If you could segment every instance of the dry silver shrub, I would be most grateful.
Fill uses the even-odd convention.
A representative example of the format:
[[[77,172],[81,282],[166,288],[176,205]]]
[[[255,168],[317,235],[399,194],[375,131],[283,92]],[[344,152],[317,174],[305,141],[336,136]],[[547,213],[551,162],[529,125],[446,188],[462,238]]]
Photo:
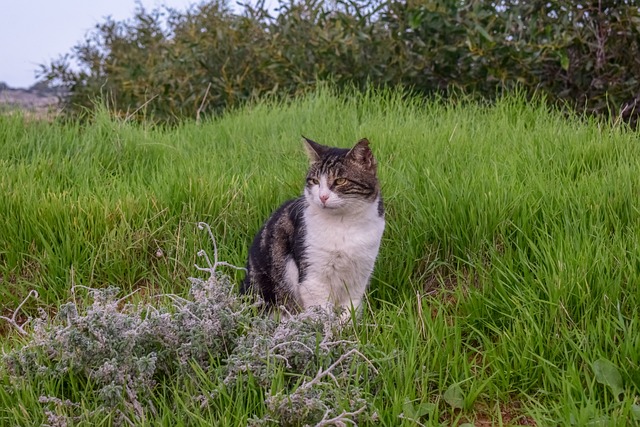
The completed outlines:
[[[225,384],[233,384],[241,377],[246,380],[249,373],[262,387],[268,388],[274,375],[279,371],[294,375],[314,375],[323,364],[331,361],[335,356],[339,356],[347,346],[355,344],[353,342],[342,340],[334,342],[333,338],[339,325],[337,316],[318,308],[291,316],[287,316],[278,322],[270,317],[259,317],[254,319],[247,333],[238,340],[236,348],[227,360]]]
[[[15,377],[26,377],[35,381],[54,378],[65,378],[68,374],[91,380],[103,405],[108,408],[131,409],[138,417],[143,415],[142,399],[147,398],[159,375],[170,375],[177,372],[192,373],[190,363],[194,362],[203,367],[208,366],[212,359],[226,359],[243,329],[252,317],[250,306],[235,295],[233,287],[226,277],[216,275],[207,280],[192,279],[190,300],[171,295],[172,305],[156,308],[149,304],[123,305],[116,288],[91,289],[92,303],[82,311],[74,302],[63,304],[54,319],[40,319],[35,322],[31,340],[27,345],[4,356],[4,361],[10,374]]]
[[[366,411],[369,407],[369,403],[359,388],[353,388],[347,392],[342,388],[345,384],[335,383],[331,381],[322,381],[310,387],[301,386],[292,392],[288,393],[279,392],[266,398],[267,415],[259,419],[250,420],[253,426],[276,424],[283,427],[306,426],[316,426],[329,425],[333,426],[356,425],[360,423],[373,424],[376,420],[374,415],[370,415]],[[338,401],[348,401],[346,405],[353,409],[339,411]]]
[[[124,304],[117,288],[89,289],[91,304],[84,308],[71,301],[62,305],[52,320],[43,315],[35,320],[29,343],[3,356],[5,365],[15,381],[38,381],[52,379],[85,378],[91,380],[103,410],[114,411],[121,423],[132,422],[125,414],[132,414],[134,420],[147,419],[154,406],[148,401],[159,378],[194,377],[193,363],[221,379],[225,386],[237,385],[239,380],[252,376],[267,394],[276,376],[284,373],[287,383],[281,390],[265,399],[265,416],[251,420],[256,424],[277,422],[283,425],[342,425],[362,416],[367,406],[359,388],[348,387],[350,367],[355,362],[370,363],[357,349],[349,331],[339,326],[338,315],[320,309],[286,317],[279,322],[269,317],[256,315],[256,305],[239,296],[227,277],[215,271],[218,265],[229,265],[218,261],[216,248],[215,263],[208,262],[210,274],[207,280],[191,279],[190,298],[166,295],[171,303],[156,307],[150,304]],[[60,396],[43,396],[41,402],[70,413],[69,421],[78,420],[81,406]],[[53,411],[44,411],[50,425],[60,425],[60,415]],[[338,411],[335,407],[339,401],[350,402],[352,411]],[[196,397],[206,405],[213,395]]]
[[[230,384],[241,379],[246,380],[249,375],[268,391],[272,381],[281,371],[285,379],[285,386],[265,399],[265,415],[249,420],[253,426],[263,425],[298,426],[307,425],[352,425],[360,421],[374,421],[374,417],[367,413],[370,406],[362,389],[354,385],[354,365],[370,364],[371,380],[376,376],[377,372],[368,359],[357,349],[358,345],[352,330],[344,327],[340,320],[341,313],[328,312],[318,307],[293,316],[287,316],[277,323],[270,320],[262,321],[240,340],[226,366],[227,372],[225,383]],[[341,410],[345,406],[350,409]]]

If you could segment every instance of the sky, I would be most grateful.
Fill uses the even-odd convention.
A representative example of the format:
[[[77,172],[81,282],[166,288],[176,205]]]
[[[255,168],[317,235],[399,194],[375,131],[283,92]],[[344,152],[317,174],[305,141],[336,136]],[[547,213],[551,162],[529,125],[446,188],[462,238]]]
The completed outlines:
[[[27,88],[36,82],[35,71],[39,69],[39,64],[46,64],[66,53],[70,53],[72,47],[84,39],[88,31],[109,16],[116,20],[124,20],[133,16],[136,5],[136,0],[6,0],[0,8],[0,81],[14,88]],[[147,10],[164,5],[183,11],[196,0],[138,0]]]

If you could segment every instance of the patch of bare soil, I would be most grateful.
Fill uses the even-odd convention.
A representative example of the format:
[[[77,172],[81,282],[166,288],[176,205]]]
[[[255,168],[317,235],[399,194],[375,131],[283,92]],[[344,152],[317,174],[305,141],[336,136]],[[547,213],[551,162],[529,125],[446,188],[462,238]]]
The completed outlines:
[[[500,425],[507,426],[537,426],[537,424],[533,418],[521,414],[521,410],[520,405],[516,402],[510,403],[500,405],[500,420],[496,420],[496,413],[478,413],[474,421],[470,423],[477,427],[492,427]]]
[[[537,427],[538,425],[532,417],[523,414],[523,409],[522,405],[519,401],[515,401],[497,403],[496,406],[488,406],[482,403],[477,403],[474,407],[474,415],[463,415],[451,424],[457,426],[472,424],[475,427],[495,427],[499,426],[512,427],[525,427],[523,426]],[[445,423],[451,422],[451,419],[443,419]]]

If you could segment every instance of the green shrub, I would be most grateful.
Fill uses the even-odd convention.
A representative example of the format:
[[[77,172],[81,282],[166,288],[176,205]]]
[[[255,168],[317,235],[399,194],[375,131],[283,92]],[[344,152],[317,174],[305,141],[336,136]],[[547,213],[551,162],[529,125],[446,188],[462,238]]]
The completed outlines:
[[[69,88],[68,111],[82,111],[98,97],[105,97],[117,113],[168,121],[214,113],[258,97],[270,95],[291,96],[315,87],[320,80],[333,80],[339,87],[400,86],[423,96],[436,92],[447,95],[461,92],[491,99],[502,91],[520,87],[530,93],[543,92],[549,100],[597,114],[614,115],[635,123],[640,93],[637,78],[640,73],[640,10],[633,1],[575,3],[567,0],[532,2],[505,0],[497,3],[488,1],[310,0],[278,0],[277,14],[272,15],[263,2],[244,6],[237,14],[221,0],[202,3],[183,12],[168,9],[148,12],[140,7],[132,20],[121,22],[110,20],[98,25],[90,36],[73,48],[72,53],[41,68],[46,79]],[[78,71],[71,69],[71,58],[81,65]]]

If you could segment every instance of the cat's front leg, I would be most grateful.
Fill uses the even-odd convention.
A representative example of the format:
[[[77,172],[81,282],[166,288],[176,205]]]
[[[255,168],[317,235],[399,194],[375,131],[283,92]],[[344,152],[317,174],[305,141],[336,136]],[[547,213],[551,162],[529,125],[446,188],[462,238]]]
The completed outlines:
[[[298,294],[301,306],[304,311],[312,307],[317,306],[325,308],[331,305],[331,288],[318,281],[312,280],[306,280],[299,284]]]
[[[336,298],[335,291],[329,286],[321,282],[306,281],[299,285],[299,294],[300,304],[305,311],[313,307],[320,307],[328,313],[336,313],[336,310],[339,310],[339,323],[346,324],[350,322],[352,317],[352,312],[356,317],[359,316],[362,310],[361,306],[362,298],[352,299]]]
[[[345,324],[351,321],[352,317],[358,319],[362,312],[362,299],[354,299],[340,305],[340,323]]]

